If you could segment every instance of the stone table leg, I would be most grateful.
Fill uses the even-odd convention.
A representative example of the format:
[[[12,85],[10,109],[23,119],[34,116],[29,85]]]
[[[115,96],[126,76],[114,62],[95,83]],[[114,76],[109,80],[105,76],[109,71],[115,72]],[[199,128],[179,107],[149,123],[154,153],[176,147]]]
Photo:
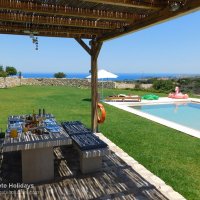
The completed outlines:
[[[45,181],[53,180],[54,178],[54,162],[53,147],[48,147],[50,148],[42,148],[27,150],[22,150],[22,179],[23,183],[37,183]]]

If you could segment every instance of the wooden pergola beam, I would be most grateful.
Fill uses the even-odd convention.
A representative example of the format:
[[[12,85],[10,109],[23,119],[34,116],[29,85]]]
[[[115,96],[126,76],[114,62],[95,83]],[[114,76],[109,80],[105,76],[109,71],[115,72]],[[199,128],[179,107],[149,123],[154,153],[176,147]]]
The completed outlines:
[[[107,22],[103,22],[91,20],[85,20],[57,17],[42,16],[36,15],[29,15],[18,13],[6,12],[4,13],[0,13],[0,21],[12,22],[36,24],[49,25],[63,26],[70,27],[92,28],[97,29],[115,29],[125,25],[127,23],[123,23],[119,22],[117,23]]]
[[[75,38],[75,39],[88,53],[91,57],[91,127],[93,133],[96,133],[98,130],[98,112],[97,108],[98,100],[98,77],[97,73],[98,69],[98,58],[101,48],[103,44],[102,42],[98,42],[94,39],[93,38],[90,42],[91,48],[81,39],[79,38]]]
[[[138,14],[134,14],[123,12],[112,12],[104,10],[89,9],[85,9],[81,8],[81,9],[65,6],[46,5],[38,3],[29,2],[25,2],[17,1],[18,0],[10,2],[8,1],[0,1],[0,10],[8,10],[32,13],[39,14],[39,15],[43,14],[64,17],[75,17],[82,18],[97,19],[120,21],[130,22],[131,21],[135,19],[133,18],[138,18],[139,16]]]
[[[65,34],[68,33],[78,35],[82,34],[89,35],[94,37],[102,34],[102,31],[98,29],[89,29],[89,30],[84,28],[80,29],[72,27],[71,28],[65,27],[54,26],[46,27],[35,25],[28,26],[24,24],[17,24],[7,23],[3,24],[0,24],[0,30],[17,30],[23,32],[29,31],[32,32],[38,32],[39,35],[41,31],[46,33],[50,32],[56,32],[61,34]]]
[[[98,126],[98,112],[97,108],[98,100],[98,77],[97,73],[98,69],[98,58],[101,48],[103,44],[102,42],[97,42],[94,40],[92,40],[91,43],[91,101],[92,99],[91,106],[91,125],[93,133],[97,132]]]
[[[91,54],[91,49],[86,45],[88,44],[84,44],[86,43],[80,38],[75,38],[75,39],[86,51],[86,53],[87,51],[90,56]]]
[[[113,39],[128,34],[133,33],[138,31],[164,22],[187,14],[193,12],[198,11],[200,8],[200,1],[191,0],[182,8],[174,12],[172,11],[170,11],[169,7],[166,8],[149,16],[144,18],[144,19],[139,20],[136,22],[130,25],[124,27],[120,29],[117,29],[109,33],[106,33],[101,36],[97,38],[97,41],[101,42]]]
[[[81,0],[83,1],[95,3],[99,3],[106,4],[114,6],[119,6],[132,8],[143,9],[153,10],[157,10],[161,9],[161,6],[157,5],[153,5],[155,4],[149,2],[149,3],[137,1],[127,0]]]
[[[77,33],[78,34],[74,33],[63,33],[52,31],[53,32],[49,31],[45,32],[46,31],[40,31],[40,32],[39,36],[52,37],[69,38],[77,38],[92,39],[92,36],[87,34]],[[24,31],[9,29],[1,29],[0,27],[0,34],[4,34],[21,35],[28,36],[31,34],[27,33],[22,32]],[[38,36],[38,34],[34,34],[37,36]]]

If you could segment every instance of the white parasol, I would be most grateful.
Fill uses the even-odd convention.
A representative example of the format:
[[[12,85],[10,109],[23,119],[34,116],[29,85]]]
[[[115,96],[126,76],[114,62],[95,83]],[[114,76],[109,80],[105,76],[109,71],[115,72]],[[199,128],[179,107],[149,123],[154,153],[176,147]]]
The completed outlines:
[[[99,69],[97,73],[97,77],[98,79],[102,79],[102,100],[103,98],[103,79],[113,78],[117,78],[118,76],[117,75],[112,73],[106,70],[102,69],[100,71]],[[91,75],[90,75],[85,78],[90,79],[91,79]]]

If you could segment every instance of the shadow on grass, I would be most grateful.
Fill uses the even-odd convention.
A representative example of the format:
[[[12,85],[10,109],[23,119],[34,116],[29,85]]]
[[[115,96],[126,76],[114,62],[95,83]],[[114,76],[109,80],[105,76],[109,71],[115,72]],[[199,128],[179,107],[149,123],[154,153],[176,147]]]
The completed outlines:
[[[84,101],[91,102],[91,98],[86,98],[82,99],[82,101]]]

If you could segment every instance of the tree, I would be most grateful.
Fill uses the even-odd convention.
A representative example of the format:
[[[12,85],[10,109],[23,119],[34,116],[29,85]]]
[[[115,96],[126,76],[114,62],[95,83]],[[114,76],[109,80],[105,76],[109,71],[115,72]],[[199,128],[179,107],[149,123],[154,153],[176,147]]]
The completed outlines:
[[[4,71],[2,64],[0,67],[0,72]]]
[[[172,80],[154,80],[153,84],[153,88],[158,91],[163,92],[172,92],[170,91],[174,88],[174,84]]]
[[[21,80],[22,76],[22,72],[20,70],[18,73],[18,76]]]
[[[0,70],[0,77],[5,77],[3,78],[7,77],[8,73],[7,75],[7,72],[6,72],[2,70],[1,72]]]
[[[18,73],[18,77],[20,80],[20,87],[21,85],[22,73],[20,70]]]
[[[6,71],[8,75],[8,76],[12,76],[17,74],[17,72],[16,68],[9,66],[6,67]]]
[[[66,76],[66,74],[62,72],[57,72],[59,73],[55,73],[54,76],[56,78],[65,78]]]

